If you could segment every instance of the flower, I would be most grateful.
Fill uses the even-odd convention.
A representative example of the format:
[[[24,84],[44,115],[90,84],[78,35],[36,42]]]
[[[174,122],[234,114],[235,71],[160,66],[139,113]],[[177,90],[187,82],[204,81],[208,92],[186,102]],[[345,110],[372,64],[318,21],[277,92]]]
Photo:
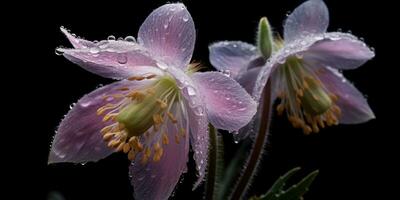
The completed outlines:
[[[219,72],[196,72],[195,64],[190,64],[195,42],[195,30],[193,20],[183,4],[165,4],[152,12],[139,29],[137,44],[130,35],[124,40],[106,40],[98,42],[92,42],[75,37],[62,27],[61,30],[73,45],[74,49],[57,48],[57,52],[89,71],[107,78],[119,79],[119,81],[97,89],[81,98],[68,113],[62,121],[53,141],[49,157],[49,163],[68,162],[79,163],[99,160],[115,152],[124,152],[133,163],[130,167],[131,181],[135,191],[134,196],[138,199],[167,199],[173,190],[186,166],[191,141],[199,177],[195,187],[201,182],[204,177],[208,152],[208,123],[212,124],[217,128],[233,131],[237,130],[248,123],[256,112],[256,103],[237,82]]]
[[[294,127],[303,129],[304,133],[319,132],[320,128],[340,123],[347,124],[352,124],[365,122],[375,117],[365,98],[338,70],[355,69],[374,57],[374,52],[361,41],[351,34],[338,32],[325,33],[329,23],[328,9],[322,0],[309,0],[298,7],[287,18],[284,25],[284,41],[279,38],[272,40],[271,48],[259,48],[267,46],[269,34],[259,34],[259,41],[266,41],[266,45],[258,44],[258,48],[250,44],[238,41],[232,42],[221,42],[213,44],[209,47],[210,51],[210,59],[213,66],[220,70],[229,70],[235,79],[239,81],[254,97],[258,102],[262,98],[263,88],[271,77],[272,99],[281,99],[276,108],[279,115],[285,112]],[[265,18],[260,21],[260,28],[270,27]],[[274,50],[269,58],[268,49]]]

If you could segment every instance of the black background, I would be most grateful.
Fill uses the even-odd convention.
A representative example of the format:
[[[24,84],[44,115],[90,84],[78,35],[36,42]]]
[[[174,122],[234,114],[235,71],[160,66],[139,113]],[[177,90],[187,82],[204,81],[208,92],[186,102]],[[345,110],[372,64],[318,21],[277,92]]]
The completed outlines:
[[[54,50],[58,45],[69,46],[68,42],[59,30],[59,26],[65,26],[78,35],[90,40],[103,40],[109,35],[122,36],[135,35],[141,24],[152,10],[166,3],[166,1],[142,0],[123,2],[112,1],[106,2],[91,2],[57,1],[48,3],[22,4],[25,10],[18,15],[22,20],[11,25],[20,29],[24,36],[17,39],[25,46],[19,49],[18,63],[10,66],[23,76],[17,80],[12,91],[22,96],[17,103],[24,115],[18,115],[13,131],[23,143],[15,149],[15,143],[10,142],[14,149],[21,150],[9,155],[22,164],[11,164],[12,168],[19,166],[18,176],[9,180],[18,187],[12,199],[27,195],[34,199],[47,199],[48,193],[57,192],[68,200],[83,199],[132,199],[132,189],[127,175],[129,163],[123,155],[115,154],[97,163],[89,163],[83,166],[70,164],[47,165],[47,157],[54,132],[63,115],[69,110],[69,105],[101,84],[107,84],[113,82],[90,73],[71,63],[61,56],[56,56]],[[258,194],[266,192],[279,175],[296,166],[302,166],[301,176],[315,169],[320,169],[320,173],[305,198],[310,200],[321,199],[390,199],[391,188],[396,185],[388,180],[398,180],[395,176],[394,165],[389,162],[398,160],[394,136],[397,132],[391,129],[398,119],[396,115],[398,86],[397,80],[389,78],[397,66],[389,54],[394,45],[396,34],[389,24],[395,23],[395,19],[387,17],[389,5],[382,6],[375,1],[326,0],[330,13],[330,31],[341,29],[345,31],[351,30],[354,35],[365,38],[365,42],[376,49],[376,57],[358,69],[343,72],[366,97],[378,118],[367,123],[358,125],[343,125],[324,129],[319,134],[304,136],[301,131],[291,128],[284,117],[274,116],[265,158],[249,193]],[[240,40],[253,43],[258,20],[266,15],[277,32],[282,33],[282,23],[287,13],[302,3],[300,0],[267,0],[255,2],[249,1],[201,1],[183,0],[194,20],[197,32],[197,40],[193,59],[208,65],[208,43],[223,40]],[[185,174],[172,199],[202,199],[203,188],[191,192],[191,187],[195,179],[193,161],[189,162],[189,173]],[[232,153],[237,146],[227,134],[227,152]],[[15,75],[7,73],[5,79]]]

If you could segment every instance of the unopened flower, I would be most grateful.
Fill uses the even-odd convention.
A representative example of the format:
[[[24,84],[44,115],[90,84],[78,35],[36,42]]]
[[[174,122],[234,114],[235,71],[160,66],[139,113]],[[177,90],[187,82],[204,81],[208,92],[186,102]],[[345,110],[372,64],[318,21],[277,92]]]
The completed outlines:
[[[320,128],[340,123],[349,124],[365,122],[375,117],[365,98],[338,70],[355,69],[374,57],[374,52],[361,41],[351,34],[337,32],[325,33],[329,23],[328,9],[322,0],[309,0],[298,7],[288,17],[284,25],[284,40],[280,38],[273,38],[268,22],[264,17],[260,22],[260,26],[257,47],[243,42],[219,42],[210,46],[210,59],[213,66],[220,70],[228,70],[259,102],[262,97],[262,93],[267,81],[271,78],[272,99],[280,99],[276,109],[279,115],[285,113],[294,127],[303,129],[304,133],[319,132]]]
[[[136,199],[167,199],[177,183],[181,174],[186,170],[190,141],[193,149],[199,177],[195,187],[202,181],[206,168],[208,149],[208,124],[211,123],[217,128],[233,131],[237,130],[248,123],[256,111],[256,104],[241,86],[232,79],[219,72],[196,72],[194,64],[190,64],[195,42],[195,28],[191,17],[184,5],[179,3],[164,5],[152,12],[139,29],[137,44],[131,35],[124,40],[108,40],[97,42],[92,42],[75,37],[62,27],[62,31],[73,45],[74,49],[58,48],[58,52],[63,54],[66,58],[89,71],[107,78],[121,79],[118,82],[99,88],[80,99],[63,119],[54,138],[49,157],[49,163],[66,162],[80,163],[102,159],[114,152],[124,152],[132,162],[130,169]]]

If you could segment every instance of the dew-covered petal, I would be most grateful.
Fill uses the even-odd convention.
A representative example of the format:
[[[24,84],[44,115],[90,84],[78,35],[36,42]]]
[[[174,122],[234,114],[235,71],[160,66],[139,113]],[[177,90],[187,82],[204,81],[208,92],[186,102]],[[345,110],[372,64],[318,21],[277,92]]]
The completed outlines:
[[[60,27],[61,32],[64,34],[73,46],[73,47],[77,49],[88,48],[95,46],[95,43],[94,43],[90,41],[79,38],[70,33],[68,30],[63,27]]]
[[[334,39],[325,39],[317,42],[310,47],[304,54],[304,59],[317,62],[322,64],[325,66],[329,66],[340,69],[352,69],[356,68],[360,66],[370,59],[374,57],[374,52],[363,42],[348,34],[334,33],[329,33],[326,35],[335,35],[335,37],[330,37]]]
[[[196,164],[197,174],[198,178],[193,187],[194,190],[201,184],[204,179],[206,172],[207,165],[208,159],[209,135],[209,123],[206,114],[199,115],[197,111],[194,108],[190,109],[189,107],[188,114],[189,112],[190,130],[190,139],[192,148],[194,152],[194,159]]]
[[[237,82],[250,94],[252,95],[256,80],[258,75],[259,75],[261,68],[262,67],[256,67],[258,68],[254,68],[250,69],[237,78]]]
[[[225,41],[223,42],[218,42],[213,44],[209,46],[209,51],[210,53],[209,58],[212,65],[217,69],[223,71],[229,70],[231,77],[236,78],[239,74],[240,71],[247,68],[249,64],[255,57],[260,56],[255,46],[247,43],[238,41],[234,41],[230,42]]]
[[[119,100],[112,98],[103,98],[108,95],[120,93],[119,88],[124,87],[135,88],[147,83],[146,81],[140,82],[136,82],[123,80],[100,88],[86,95],[79,100],[68,113],[59,125],[58,129],[53,141],[49,156],[48,163],[68,162],[79,163],[91,161],[96,161],[105,157],[112,153],[112,149],[108,148],[103,141],[100,130],[111,122],[102,122],[103,116],[98,116],[96,112],[98,108],[103,106],[108,103],[115,103]]]
[[[235,81],[229,77],[219,72],[205,72],[203,73],[195,73],[192,77],[204,98],[204,102],[206,106],[209,121],[217,128],[232,131],[236,131],[247,124],[255,114],[257,105],[250,95]]]
[[[178,102],[173,109],[178,112],[173,112],[178,120],[178,124],[184,128],[185,128],[185,136],[179,136],[179,141],[177,142],[175,138],[175,134],[181,134],[179,127],[169,121],[167,123],[167,134],[170,142],[166,145],[161,143],[163,149],[163,153],[160,160],[156,162],[154,161],[151,156],[147,163],[143,164],[142,161],[143,154],[141,152],[132,163],[129,170],[134,191],[134,195],[135,199],[146,199],[163,200],[169,198],[178,182],[182,173],[186,172],[187,168],[188,155],[189,151],[189,130],[187,114],[185,110],[184,111]],[[153,140],[146,144],[151,146],[160,138],[155,137]],[[152,155],[155,154],[153,150]],[[154,134],[160,134],[159,132]]]
[[[329,14],[328,9],[325,4],[322,0],[308,0],[295,9],[288,17],[285,22],[284,27],[284,36],[285,42],[289,42],[300,39],[305,36],[312,34],[320,34],[326,32],[327,28],[329,24]]]
[[[355,124],[364,122],[376,118],[373,112],[369,106],[367,101],[365,97],[339,72],[333,68],[328,67],[317,69],[318,76],[329,91],[334,93],[339,97],[337,103],[340,108],[342,112],[339,122],[345,124]]]
[[[139,66],[156,66],[156,62],[150,56],[148,52],[134,42],[120,41],[101,41],[94,46],[89,48],[77,49],[65,49],[61,48],[57,49],[60,53],[61,51],[65,57],[74,63],[91,72],[107,78],[120,79],[126,78],[132,75],[132,74]]]
[[[139,29],[138,38],[138,42],[149,50],[152,55],[157,57],[165,64],[183,68],[187,67],[191,59],[195,43],[195,36],[196,36],[194,23],[190,14],[184,5],[180,3],[174,4],[167,4],[160,7],[153,11],[147,18]]]

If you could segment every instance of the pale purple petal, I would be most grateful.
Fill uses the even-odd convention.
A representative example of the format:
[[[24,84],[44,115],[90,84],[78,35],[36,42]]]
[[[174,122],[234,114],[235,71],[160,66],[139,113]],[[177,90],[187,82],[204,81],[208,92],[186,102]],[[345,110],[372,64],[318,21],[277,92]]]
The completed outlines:
[[[308,0],[295,9],[288,17],[285,22],[284,27],[284,36],[285,42],[289,42],[300,39],[306,36],[314,34],[320,34],[325,33],[329,24],[329,13],[327,8],[325,4],[322,0]]]
[[[101,41],[94,46],[89,48],[75,49],[65,49],[59,48],[58,51],[62,52],[65,57],[74,63],[91,72],[107,78],[120,79],[126,78],[132,75],[132,74],[138,67],[145,66],[156,66],[156,63],[145,50],[134,42],[120,41]]]
[[[253,92],[253,91],[257,77],[259,74],[262,67],[256,67],[258,68],[254,68],[250,69],[237,78],[237,82],[250,94],[254,93]]]
[[[189,109],[190,131],[191,132],[190,137],[191,145],[194,152],[194,158],[196,165],[198,180],[194,183],[193,189],[196,189],[201,183],[204,179],[206,172],[207,165],[208,159],[209,134],[209,127],[208,129],[209,123],[207,118],[206,114],[200,115],[193,109]]]
[[[327,33],[330,35],[336,34],[337,37],[333,39],[327,39],[317,42],[310,47],[303,55],[305,60],[311,60],[322,64],[325,66],[329,66],[340,69],[352,69],[356,68],[360,66],[370,59],[374,57],[374,52],[363,42],[359,40],[354,37],[349,37],[348,34],[334,33]]]
[[[62,31],[73,46],[74,48],[78,49],[85,48],[89,48],[95,46],[95,43],[94,43],[90,41],[79,38],[78,38],[70,33],[68,30],[63,27],[61,27],[60,30]]]
[[[189,151],[189,136],[188,138],[189,125],[187,121],[187,114],[178,103],[174,105],[179,107],[172,110],[179,110],[180,114],[175,112],[175,115],[179,121],[179,124],[183,126],[187,131],[185,138],[180,138],[179,143],[175,143],[175,134],[180,132],[179,131],[176,126],[168,121],[167,122],[167,132],[170,143],[162,146],[164,152],[161,158],[158,162],[154,162],[151,157],[146,164],[141,163],[143,154],[138,154],[135,160],[130,167],[131,182],[134,188],[134,193],[135,199],[146,199],[163,200],[169,198],[178,182],[182,173],[186,172],[187,168],[188,155]],[[158,141],[156,137],[154,140],[146,144],[151,145]]]
[[[236,131],[247,124],[252,118],[256,112],[257,104],[247,92],[235,81],[219,72],[206,72],[202,73],[195,73],[192,77],[200,91],[201,95],[203,95],[207,111],[209,121],[217,128],[232,131]]]
[[[375,118],[375,116],[373,112],[369,106],[367,101],[365,97],[339,72],[335,69],[329,67],[327,68],[322,68],[318,69],[318,76],[331,93],[332,92],[339,97],[337,104],[340,108],[342,112],[339,122],[345,124],[353,124],[365,122]]]
[[[153,11],[147,18],[139,29],[138,38],[138,42],[149,50],[152,55],[157,57],[166,64],[181,68],[186,68],[191,59],[195,43],[195,37],[196,35],[194,23],[190,14],[184,5],[180,3],[174,4],[167,4],[160,7]]]
[[[218,42],[211,45],[209,47],[210,54],[209,57],[211,63],[217,70],[224,71],[229,70],[232,78],[236,78],[241,70],[246,70],[250,62],[256,57],[260,56],[255,46],[247,43],[238,41],[234,41],[230,42],[225,41],[223,42]]]
[[[134,88],[139,87],[147,82],[120,81],[115,83],[102,87],[86,95],[79,100],[68,113],[59,125],[58,129],[53,141],[48,161],[49,163],[68,162],[79,163],[91,161],[96,161],[107,156],[113,152],[103,141],[100,131],[102,128],[110,124],[108,123],[102,122],[103,117],[96,114],[97,109],[108,103],[116,103],[117,100],[110,98],[104,99],[105,95],[115,94],[120,92],[117,88],[125,87]]]
[[[281,49],[271,56],[268,60],[266,66],[260,71],[260,75],[257,77],[256,86],[254,87],[253,96],[257,101],[260,97],[263,89],[268,80],[270,73],[274,71],[277,67],[286,62],[287,58],[294,56],[301,58],[301,57],[306,61],[315,65],[319,65],[319,67],[323,67],[328,65],[329,60],[327,55],[324,61],[323,56],[316,57],[314,54],[308,52],[314,45],[318,45],[318,43],[331,42],[339,41],[344,40],[350,41],[355,44],[357,43],[363,46],[364,43],[360,41],[354,36],[350,34],[346,33],[339,33],[334,32],[330,33],[326,33],[317,35],[310,35],[304,38],[300,41],[294,41],[287,44]],[[348,61],[340,63],[334,63],[334,59],[329,63],[335,66],[345,68],[346,64],[353,64],[359,64],[362,62],[358,61],[348,62]],[[374,55],[372,51],[370,50],[363,49],[363,53],[359,53],[358,56],[363,55],[365,59]],[[347,68],[351,68],[351,65],[348,65]],[[328,63],[323,63],[325,60]],[[321,58],[319,60],[316,58]]]

